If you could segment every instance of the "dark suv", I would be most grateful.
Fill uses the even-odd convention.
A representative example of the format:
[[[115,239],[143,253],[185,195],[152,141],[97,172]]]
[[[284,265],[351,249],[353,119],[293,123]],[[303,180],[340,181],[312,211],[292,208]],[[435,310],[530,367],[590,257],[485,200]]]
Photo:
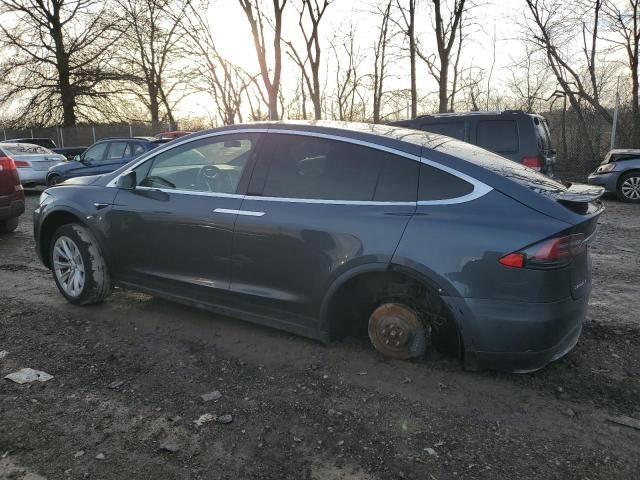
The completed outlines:
[[[556,152],[552,147],[547,121],[542,116],[535,114],[529,114],[519,110],[509,110],[500,112],[464,112],[424,115],[412,120],[405,120],[392,123],[394,125],[441,134],[479,146],[553,177],[556,158]]]
[[[374,347],[389,357],[406,358],[423,354],[430,342],[460,354],[469,368],[481,366],[521,371],[539,368],[570,350],[578,340],[592,287],[588,250],[603,206],[597,200],[603,188],[576,184],[567,186],[495,154],[448,137],[391,126],[323,122],[240,124],[182,137],[145,154],[114,173],[73,179],[44,191],[34,215],[35,242],[40,256],[65,299],[82,306],[106,299],[113,285],[138,290],[326,341],[348,333],[367,333]]]

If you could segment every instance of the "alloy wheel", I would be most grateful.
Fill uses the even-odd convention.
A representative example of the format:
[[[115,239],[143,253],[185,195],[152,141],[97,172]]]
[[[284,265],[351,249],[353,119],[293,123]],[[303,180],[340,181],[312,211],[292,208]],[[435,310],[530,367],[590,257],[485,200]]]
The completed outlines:
[[[54,244],[53,261],[54,272],[59,283],[64,292],[71,297],[77,297],[82,293],[85,282],[85,269],[80,250],[73,240],[66,236],[60,236]]]
[[[632,176],[625,179],[621,186],[621,190],[623,195],[627,198],[631,200],[640,200],[640,176]]]

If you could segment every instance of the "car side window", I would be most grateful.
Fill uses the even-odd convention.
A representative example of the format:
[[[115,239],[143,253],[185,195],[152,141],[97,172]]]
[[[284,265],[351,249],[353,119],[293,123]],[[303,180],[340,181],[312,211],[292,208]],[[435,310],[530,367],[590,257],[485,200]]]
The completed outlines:
[[[128,142],[124,141],[117,141],[115,142],[111,142],[107,158],[110,160],[119,159],[125,157],[126,155],[125,153],[128,147]]]
[[[135,169],[138,185],[144,187],[230,194],[236,193],[240,180],[258,141],[259,134],[254,133],[218,136],[197,140],[160,153]]]
[[[108,142],[104,142],[95,145],[89,148],[83,155],[83,159],[89,161],[101,161],[103,158],[106,150],[108,146]]]
[[[417,163],[379,150],[350,143],[301,135],[271,134],[269,140],[271,147],[271,161],[267,172],[262,195],[268,197],[326,200],[359,201],[415,201],[417,169]]]
[[[420,125],[420,129],[426,131],[433,133],[444,135],[461,140],[465,141],[465,123],[461,121],[456,122],[425,123]]]
[[[420,171],[419,188],[418,201],[427,201],[444,200],[456,198],[469,194],[474,191],[474,186],[470,183],[456,176],[435,167],[425,164],[420,164]]]
[[[134,142],[130,144],[131,148],[131,152],[130,156],[136,157],[144,153],[145,153],[145,149],[143,145],[139,143],[135,142]]]
[[[519,151],[519,140],[516,120],[483,120],[478,122],[476,136],[477,137],[476,144],[481,147],[494,152],[503,153],[511,153]]]

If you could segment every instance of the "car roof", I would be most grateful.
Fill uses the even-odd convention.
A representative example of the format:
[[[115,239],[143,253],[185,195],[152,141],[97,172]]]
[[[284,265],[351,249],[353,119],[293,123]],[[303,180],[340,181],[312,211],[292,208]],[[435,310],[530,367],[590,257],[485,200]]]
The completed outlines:
[[[9,148],[14,147],[25,146],[43,148],[47,148],[40,145],[23,142],[8,141],[6,142],[0,142],[0,146],[3,146]]]
[[[521,110],[498,110],[494,111],[479,111],[457,112],[453,112],[437,113],[420,115],[415,119],[442,118],[470,117],[493,116],[516,116],[520,115],[525,116],[541,117],[540,115],[533,113],[528,113]]]

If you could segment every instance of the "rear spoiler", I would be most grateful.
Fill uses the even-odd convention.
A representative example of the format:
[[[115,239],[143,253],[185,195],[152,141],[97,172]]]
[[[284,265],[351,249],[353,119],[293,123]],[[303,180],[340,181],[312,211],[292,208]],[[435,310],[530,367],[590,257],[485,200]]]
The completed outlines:
[[[576,183],[571,183],[567,185],[567,191],[555,193],[552,195],[559,201],[563,201],[581,203],[585,203],[594,201],[600,198],[604,194],[605,190],[603,187]]]

